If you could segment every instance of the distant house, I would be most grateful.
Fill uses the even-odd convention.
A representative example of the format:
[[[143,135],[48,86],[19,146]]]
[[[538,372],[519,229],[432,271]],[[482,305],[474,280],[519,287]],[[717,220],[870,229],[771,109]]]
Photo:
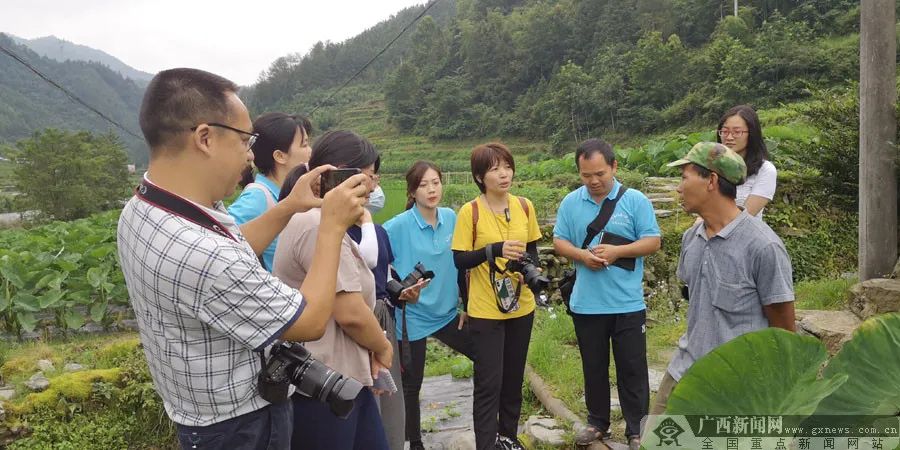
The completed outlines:
[[[136,171],[136,165],[134,164],[128,164],[127,167],[129,174],[134,174]]]

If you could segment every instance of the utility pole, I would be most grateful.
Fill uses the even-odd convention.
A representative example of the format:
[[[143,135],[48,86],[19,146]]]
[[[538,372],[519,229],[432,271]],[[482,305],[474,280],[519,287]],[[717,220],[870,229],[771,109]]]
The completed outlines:
[[[860,100],[859,185],[859,281],[881,277],[890,273],[898,257],[897,248],[898,242],[896,161],[897,155],[895,104],[897,99],[896,84],[896,71],[895,0],[865,0],[860,3],[861,11],[860,36],[860,81],[859,90]]]

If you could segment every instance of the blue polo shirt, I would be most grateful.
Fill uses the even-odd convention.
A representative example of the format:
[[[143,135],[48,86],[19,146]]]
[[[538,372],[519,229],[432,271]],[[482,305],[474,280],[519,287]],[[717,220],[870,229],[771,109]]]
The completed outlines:
[[[228,207],[227,211],[235,220],[238,226],[257,218],[267,211],[269,207],[264,193],[258,189],[253,188],[251,189],[244,189],[235,201]],[[281,188],[273,181],[261,174],[256,174],[254,182],[265,186],[272,195],[272,197],[276,202]],[[263,261],[266,269],[272,273],[274,255],[277,242],[277,236],[263,253]]]
[[[614,314],[634,312],[645,309],[642,284],[643,272],[643,258],[637,258],[634,272],[611,265],[606,269],[592,270],[579,262],[574,263],[577,275],[570,301],[571,311],[581,314]],[[651,202],[643,193],[630,188],[618,202],[612,215],[604,230],[634,240],[661,235]],[[587,234],[587,227],[598,215],[602,205],[594,201],[586,187],[582,187],[565,196],[557,212],[557,220],[554,230],[554,237],[568,241],[577,247],[581,246]],[[623,186],[616,179],[613,187],[607,198],[613,200]],[[596,237],[589,247],[598,244]]]
[[[406,305],[407,325],[410,340],[419,340],[427,337],[443,327],[456,317],[459,292],[457,281],[457,271],[453,259],[451,244],[456,218],[454,211],[448,208],[438,208],[436,229],[427,223],[415,206],[384,223],[384,227],[388,234],[395,259],[393,265],[399,275],[404,278],[412,271],[415,264],[420,262],[429,270],[435,272],[435,277],[426,288],[422,290],[418,302]],[[396,311],[397,327],[397,336],[402,336],[402,312],[398,307]]]

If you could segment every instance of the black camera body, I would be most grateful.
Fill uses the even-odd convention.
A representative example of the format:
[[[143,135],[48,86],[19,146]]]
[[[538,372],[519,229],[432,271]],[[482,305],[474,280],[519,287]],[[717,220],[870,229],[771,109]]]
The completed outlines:
[[[400,295],[404,289],[406,289],[416,284],[421,279],[431,280],[435,276],[434,272],[428,270],[419,262],[414,267],[413,271],[409,274],[401,281],[397,281],[393,279],[389,280],[386,285],[386,289],[393,303],[398,305]]]
[[[545,291],[549,285],[550,280],[543,275],[539,267],[539,262],[534,262],[530,255],[526,253],[518,260],[512,260],[507,263],[506,267],[506,271],[511,272],[517,272],[522,274],[527,285],[535,294]]]
[[[312,357],[308,350],[298,343],[290,342],[282,342],[272,347],[270,356],[263,369],[258,376],[259,391],[263,399],[271,403],[279,403],[288,399],[289,385],[293,384],[301,395],[329,404],[331,411],[340,418],[346,418],[353,409],[353,402],[363,387],[360,382],[352,378],[344,376]]]

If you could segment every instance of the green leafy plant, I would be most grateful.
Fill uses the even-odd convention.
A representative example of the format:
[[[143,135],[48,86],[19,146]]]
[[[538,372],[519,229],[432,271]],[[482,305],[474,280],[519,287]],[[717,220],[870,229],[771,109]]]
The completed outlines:
[[[814,338],[796,335],[777,328],[770,328],[745,334],[719,347],[697,361],[684,375],[671,395],[666,414],[774,414],[803,416],[816,415],[900,415],[900,379],[896,376],[900,368],[900,313],[891,313],[869,319],[858,328],[849,342],[828,363],[820,377],[821,366],[828,360],[824,345]]]

